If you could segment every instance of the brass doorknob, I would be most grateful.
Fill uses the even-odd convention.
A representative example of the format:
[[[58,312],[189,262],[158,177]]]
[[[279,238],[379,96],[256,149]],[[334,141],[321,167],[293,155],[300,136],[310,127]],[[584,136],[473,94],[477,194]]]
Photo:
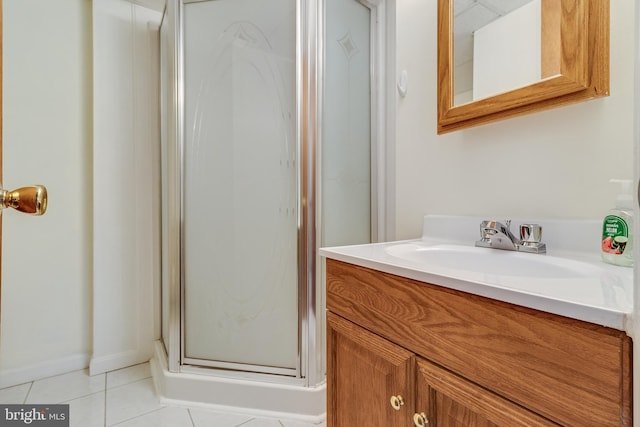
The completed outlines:
[[[36,185],[34,186],[23,187],[12,191],[5,190],[0,188],[0,210],[8,208],[12,208],[20,212],[33,215],[42,215],[46,212],[48,199],[47,195],[47,191],[45,187],[41,185]]]

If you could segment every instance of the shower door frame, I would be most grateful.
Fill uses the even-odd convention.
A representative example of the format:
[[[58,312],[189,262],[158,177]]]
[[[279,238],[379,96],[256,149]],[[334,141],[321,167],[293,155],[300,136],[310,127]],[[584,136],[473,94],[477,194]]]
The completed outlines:
[[[180,279],[169,283],[169,325],[166,346],[169,372],[212,374],[234,378],[262,378],[267,381],[312,386],[324,381],[326,364],[324,348],[325,344],[323,269],[317,267],[320,230],[320,196],[322,189],[316,174],[320,167],[321,130],[317,124],[322,120],[322,94],[324,41],[324,0],[296,0],[296,135],[298,170],[297,183],[298,239],[298,353],[296,369],[268,368],[233,363],[228,366],[185,357],[184,340],[184,309],[185,300],[183,232],[184,187],[184,89],[183,10],[185,4],[210,0],[168,0],[167,5],[174,17],[174,48],[173,69],[176,79],[175,87],[169,87],[176,101],[175,114],[178,173],[175,178],[178,182],[180,211],[179,238],[168,237],[170,245],[179,241]],[[371,147],[371,241],[381,241],[393,237],[394,200],[392,154],[395,129],[395,101],[392,106],[385,100],[392,99],[395,89],[394,77],[384,70],[394,70],[395,13],[395,0],[354,0],[371,9],[371,116],[372,120]]]
[[[315,303],[315,272],[315,208],[316,204],[315,181],[311,178],[315,172],[315,151],[316,141],[315,120],[310,119],[316,110],[314,72],[317,54],[310,40],[314,40],[317,20],[317,0],[295,0],[296,10],[296,46],[295,50],[296,86],[296,114],[297,178],[298,268],[298,351],[296,368],[292,369],[249,364],[220,362],[186,357],[185,349],[185,287],[184,268],[180,270],[179,313],[180,325],[178,337],[170,336],[168,341],[180,343],[178,355],[174,344],[169,344],[169,369],[174,372],[210,373],[214,369],[217,375],[244,378],[249,372],[253,377],[265,374],[265,378],[271,378],[274,374],[280,376],[280,382],[291,383],[306,383],[309,376],[309,355],[316,352],[309,350],[317,346],[314,332],[317,307]],[[183,223],[184,201],[184,139],[185,135],[184,112],[184,4],[210,0],[178,0],[174,11],[176,18],[176,47],[177,61],[176,65],[178,110],[177,115],[177,142],[179,154],[180,204],[180,266],[184,265],[184,240]],[[306,273],[308,269],[313,269],[313,275]]]

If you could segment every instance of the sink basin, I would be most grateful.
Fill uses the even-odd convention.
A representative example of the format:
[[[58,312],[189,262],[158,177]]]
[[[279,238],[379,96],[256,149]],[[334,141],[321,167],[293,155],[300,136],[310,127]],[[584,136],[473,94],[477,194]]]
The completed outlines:
[[[431,269],[435,271],[449,270],[499,276],[510,276],[534,278],[555,278],[553,279],[591,277],[602,271],[598,266],[579,261],[547,255],[541,255],[452,244],[422,245],[418,243],[404,243],[390,246],[385,249],[387,254]]]

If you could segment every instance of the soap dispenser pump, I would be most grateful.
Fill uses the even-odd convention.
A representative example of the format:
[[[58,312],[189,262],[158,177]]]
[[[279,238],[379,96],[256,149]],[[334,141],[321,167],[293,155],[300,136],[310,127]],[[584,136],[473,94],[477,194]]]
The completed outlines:
[[[624,179],[611,179],[610,182],[620,184],[620,191],[617,196],[615,208],[611,209],[605,217],[603,222],[601,252],[602,258],[605,262],[616,265],[629,267],[633,266],[633,197],[631,193],[632,181]]]

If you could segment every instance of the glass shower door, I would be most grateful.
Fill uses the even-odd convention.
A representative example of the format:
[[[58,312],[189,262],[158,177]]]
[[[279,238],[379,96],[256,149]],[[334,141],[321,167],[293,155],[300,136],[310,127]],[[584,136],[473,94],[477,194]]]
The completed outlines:
[[[296,64],[296,0],[211,0],[184,4],[183,10],[184,102],[183,183],[182,215],[183,321],[182,363],[233,369],[296,375],[298,371],[298,340],[297,227]]]

